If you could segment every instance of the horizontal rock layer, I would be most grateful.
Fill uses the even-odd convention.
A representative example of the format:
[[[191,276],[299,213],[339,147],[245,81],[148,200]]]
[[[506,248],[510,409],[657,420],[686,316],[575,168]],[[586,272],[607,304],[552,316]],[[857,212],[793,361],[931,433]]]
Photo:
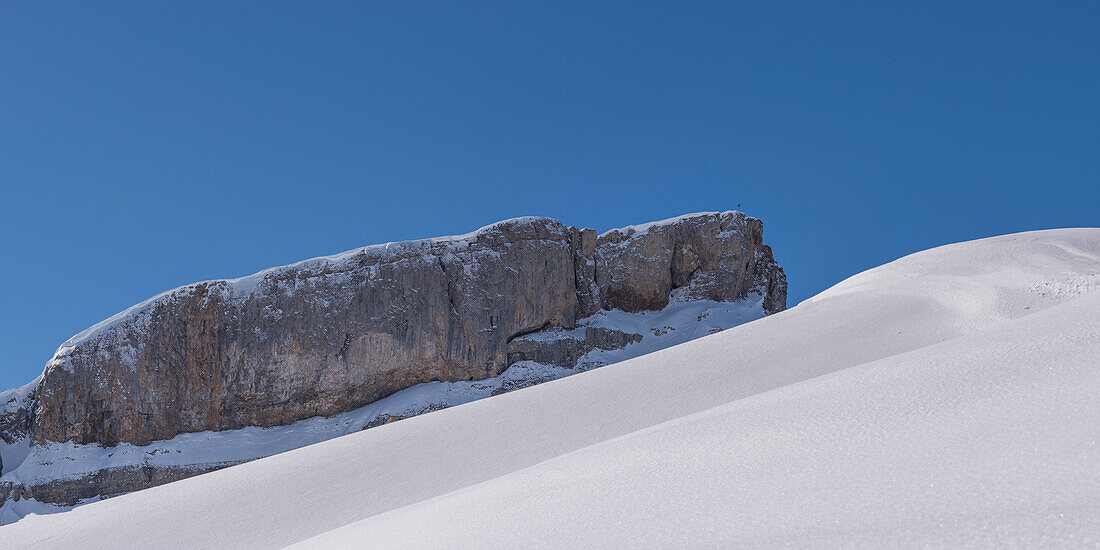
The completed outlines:
[[[734,301],[756,291],[767,313],[785,309],[786,277],[762,239],[762,222],[737,212],[692,215],[598,234],[547,218],[519,218],[494,224],[464,236],[379,245],[270,270],[246,278],[196,283],[165,293],[89,329],[62,345],[28,398],[0,410],[0,436],[9,442],[29,435],[35,443],[72,441],[113,445],[124,442],[140,445],[186,432],[288,424],[301,419],[351,410],[421,382],[483,379],[501,373],[512,361],[533,358],[556,364],[605,343],[625,346],[624,336],[593,332],[593,342],[573,349],[542,349],[516,338],[547,328],[574,329],[578,320],[604,308],[636,312],[663,308],[672,299]]]
[[[16,502],[25,498],[32,498],[39,502],[52,504],[56,506],[71,507],[85,502],[112,497],[183,479],[234,465],[241,462],[226,462],[224,463],[194,465],[171,467],[148,467],[134,466],[115,468],[105,468],[96,472],[81,476],[28,483],[15,483],[8,481],[0,481],[0,504],[10,499]]]

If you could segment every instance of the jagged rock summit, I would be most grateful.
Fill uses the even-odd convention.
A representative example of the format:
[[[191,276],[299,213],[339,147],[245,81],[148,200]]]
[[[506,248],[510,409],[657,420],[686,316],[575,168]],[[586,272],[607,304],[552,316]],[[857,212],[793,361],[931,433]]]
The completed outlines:
[[[25,440],[35,445],[146,445],[182,434],[287,425],[306,419],[353,411],[417,384],[490,379],[519,363],[571,369],[594,351],[621,349],[641,341],[643,334],[586,321],[610,312],[640,313],[665,309],[670,303],[751,301],[764,314],[785,309],[786,277],[762,239],[762,222],[738,212],[693,214],[604,232],[570,227],[547,217],[523,217],[495,223],[465,235],[376,245],[267,270],[244,278],[195,283],[166,292],[95,325],[62,344],[40,378],[24,388],[4,393],[0,409],[0,436],[9,446]],[[507,391],[562,374],[504,379],[493,392]],[[135,488],[123,483],[115,493]]]

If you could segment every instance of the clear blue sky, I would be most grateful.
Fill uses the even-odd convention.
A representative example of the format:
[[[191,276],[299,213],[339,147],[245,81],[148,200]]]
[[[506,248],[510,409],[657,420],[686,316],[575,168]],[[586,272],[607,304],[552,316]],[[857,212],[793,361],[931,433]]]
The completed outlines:
[[[538,213],[599,230],[696,211],[731,209],[737,206],[765,220],[765,237],[790,276],[791,306],[854,273],[921,249],[951,242],[1031,229],[1100,224],[1100,3],[806,3],[799,2],[613,3],[219,2],[7,3],[0,9],[0,230],[0,387],[18,386],[36,376],[61,341],[109,315],[166,289],[198,280],[245,275],[260,269],[377,242],[459,233],[508,217]]]

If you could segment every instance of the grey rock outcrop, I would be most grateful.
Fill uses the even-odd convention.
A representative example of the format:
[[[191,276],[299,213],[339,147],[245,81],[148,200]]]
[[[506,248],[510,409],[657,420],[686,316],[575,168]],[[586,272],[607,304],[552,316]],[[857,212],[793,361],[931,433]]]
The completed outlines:
[[[671,299],[737,300],[756,292],[768,314],[785,309],[786,277],[762,239],[762,223],[735,211],[694,215],[597,234],[592,229],[578,229],[549,218],[520,218],[500,222],[464,236],[378,245],[265,271],[242,279],[200,282],[165,293],[101,323],[60,346],[28,400],[0,418],[0,437],[19,438],[28,434],[35,443],[72,441],[110,446],[125,442],[139,445],[189,432],[287,424],[310,417],[349,411],[421,382],[483,379],[500,373],[516,360],[532,359],[563,365],[595,346],[627,344],[634,336],[591,333],[573,348],[543,349],[521,337],[537,331],[575,329],[578,320],[605,308],[638,311],[664,308]]]
[[[777,297],[768,313],[785,308],[785,278],[772,256],[771,249],[762,243],[763,224],[761,220],[731,213],[713,215],[693,216],[680,219],[677,223],[644,224],[610,231],[600,236],[596,249],[596,279],[603,308],[635,311],[660,309],[668,305],[673,289],[684,289],[680,296],[686,299],[733,300],[744,296],[753,289],[759,289],[767,296],[768,289],[760,286],[773,284]]]

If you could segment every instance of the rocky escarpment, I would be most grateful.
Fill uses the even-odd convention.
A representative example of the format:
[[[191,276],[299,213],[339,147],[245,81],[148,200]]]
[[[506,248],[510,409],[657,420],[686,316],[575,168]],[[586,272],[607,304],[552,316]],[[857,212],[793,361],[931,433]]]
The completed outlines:
[[[496,376],[517,360],[572,366],[580,356],[595,349],[617,349],[639,340],[641,336],[603,327],[580,328],[582,336],[553,340],[531,335],[574,330],[579,320],[604,310],[632,312],[662,309],[672,300],[734,301],[754,294],[768,314],[785,308],[786,278],[762,239],[762,222],[737,212],[692,215],[598,234],[546,218],[519,218],[498,223],[464,236],[378,245],[265,271],[242,279],[201,282],[170,291],[111,318],[63,343],[39,380],[0,403],[0,437],[11,446],[30,439],[36,446],[57,442],[111,446],[121,443],[140,445],[185,433],[274,426],[352,410],[422,382],[476,380]]]

